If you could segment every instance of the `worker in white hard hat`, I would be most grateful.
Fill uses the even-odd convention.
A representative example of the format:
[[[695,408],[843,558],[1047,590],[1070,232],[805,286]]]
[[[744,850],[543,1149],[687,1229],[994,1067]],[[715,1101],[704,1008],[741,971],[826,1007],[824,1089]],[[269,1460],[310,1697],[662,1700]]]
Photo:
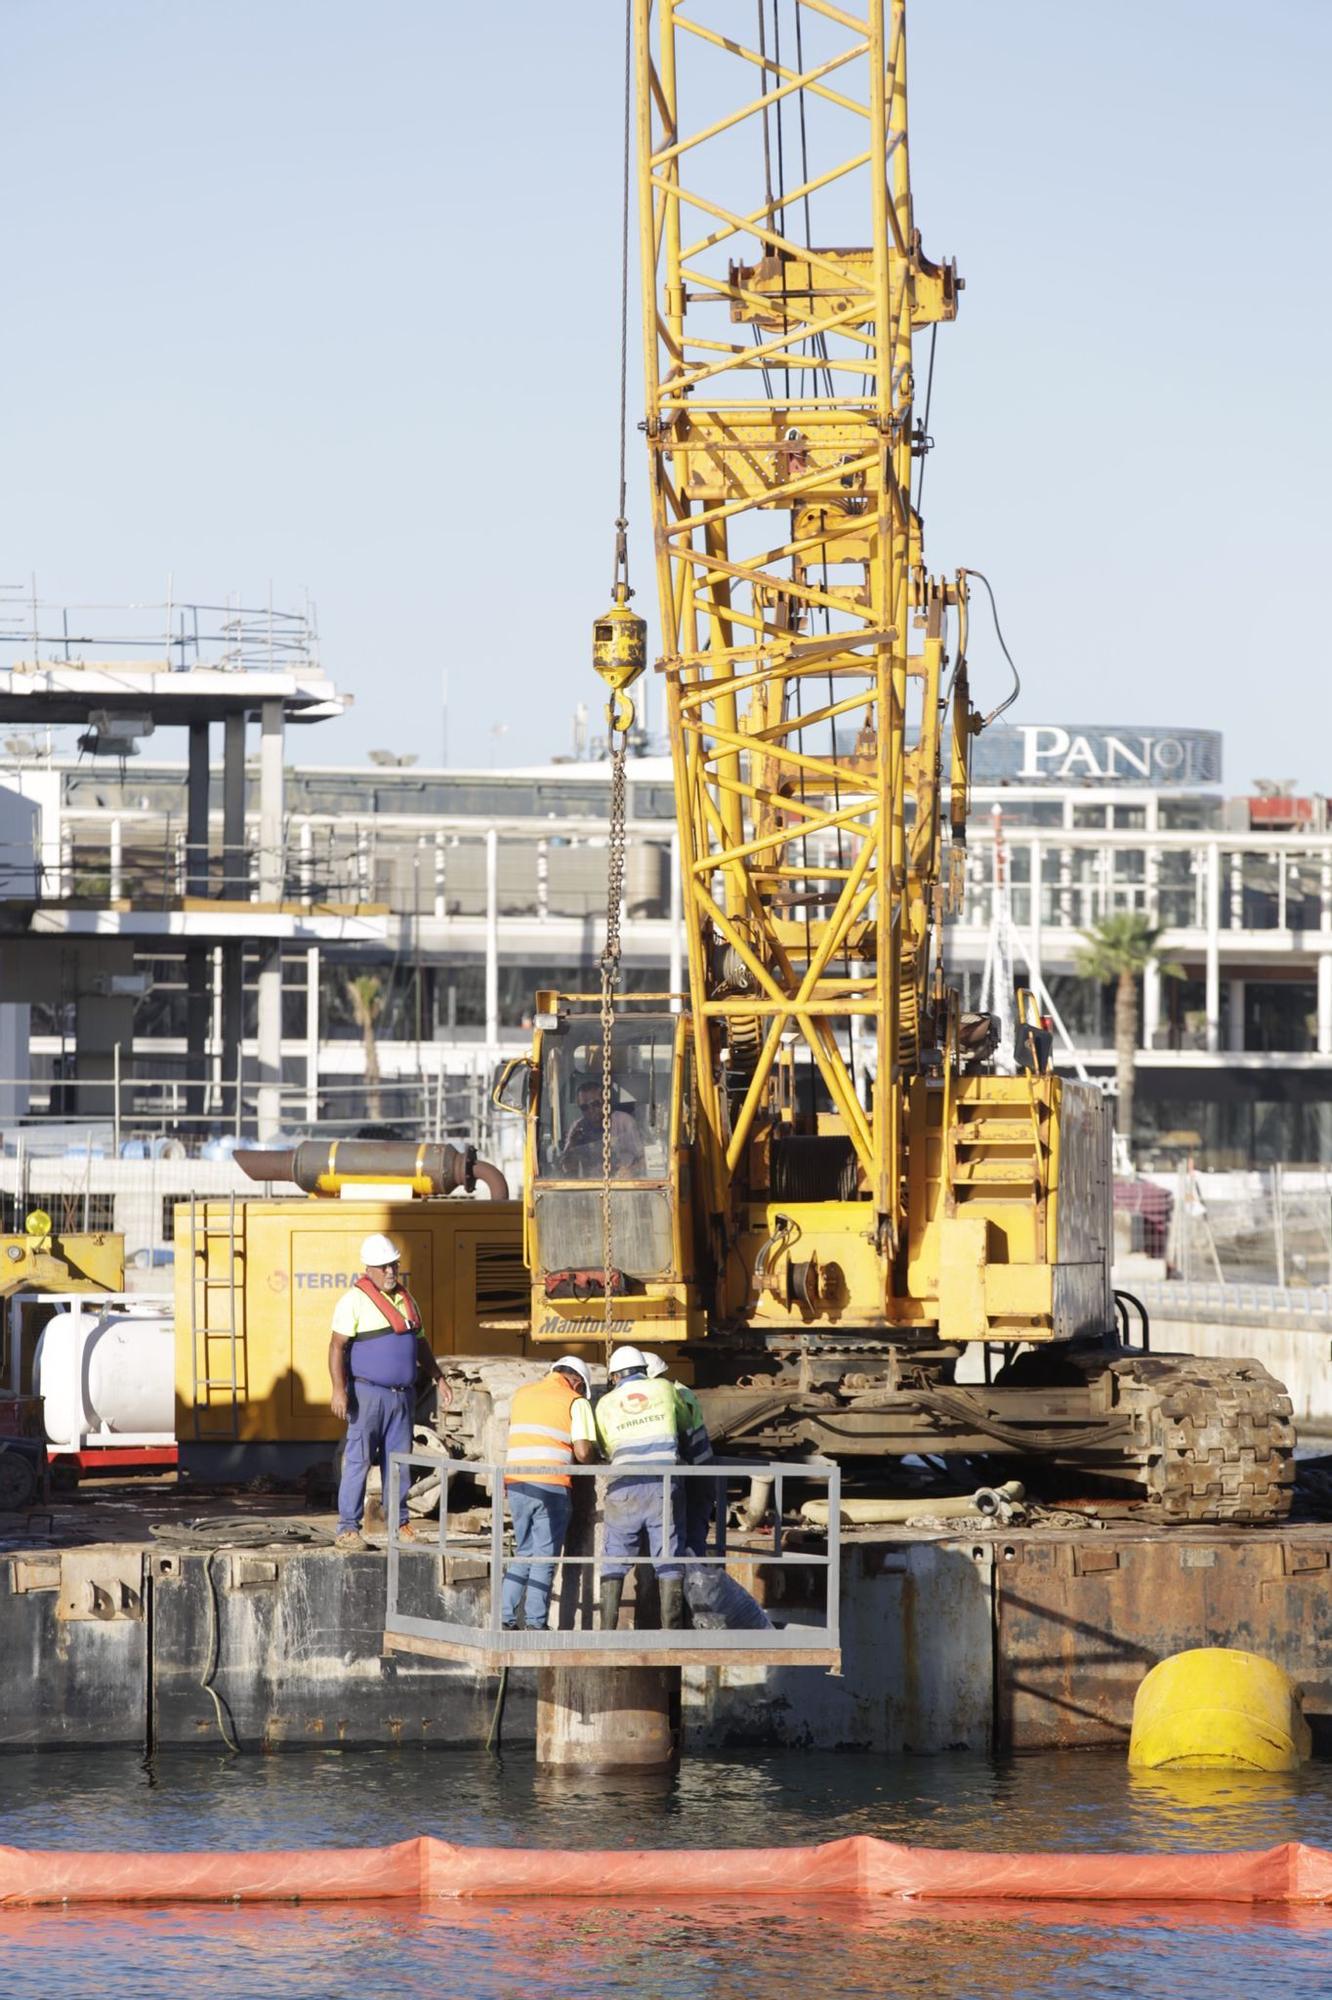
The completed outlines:
[[[505,1496],[513,1525],[517,1561],[507,1567],[503,1583],[502,1618],[504,1629],[546,1629],[556,1560],[562,1554],[573,1509],[573,1480],[566,1466],[592,1461],[596,1452],[596,1431],[590,1399],[591,1377],[584,1361],[568,1354],[555,1361],[546,1377],[517,1389],[512,1400],[506,1454]]]
[[[680,1462],[680,1443],[687,1416],[675,1384],[664,1376],[649,1380],[647,1357],[635,1346],[622,1346],[611,1354],[608,1371],[611,1386],[596,1406],[596,1424],[602,1447],[613,1466],[626,1468],[626,1476],[608,1480],[604,1496],[604,1547],[601,1567],[600,1606],[602,1630],[617,1628],[624,1580],[644,1537],[658,1574],[663,1629],[683,1625],[683,1582],[679,1559],[684,1547],[683,1507],[678,1482],[652,1475]]]
[[[374,1232],[359,1246],[362,1271],[334,1308],[328,1362],[332,1388],[330,1407],[335,1418],[348,1424],[338,1498],[338,1530],[334,1545],[342,1553],[368,1549],[362,1530],[366,1485],[372,1464],[380,1466],[385,1509],[390,1505],[389,1454],[410,1449],[418,1383],[433,1377],[447,1403],[448,1392],[424,1332],[421,1310],[402,1277],[400,1249],[387,1236]],[[409,1540],[424,1536],[408,1523],[405,1479],[400,1492],[400,1534]]]

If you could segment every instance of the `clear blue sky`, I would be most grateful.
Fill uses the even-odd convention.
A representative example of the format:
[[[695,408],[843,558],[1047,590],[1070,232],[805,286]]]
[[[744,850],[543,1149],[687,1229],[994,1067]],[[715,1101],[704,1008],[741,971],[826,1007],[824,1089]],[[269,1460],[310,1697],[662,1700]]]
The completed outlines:
[[[565,748],[574,703],[593,696],[586,635],[606,593],[614,469],[620,14],[619,2],[396,0],[4,0],[4,271],[0,581],[36,577],[49,597],[127,599],[242,594],[318,602],[326,665],[357,701],[350,719],[300,736],[300,755],[343,762],[379,745],[438,758],[440,670],[452,671],[451,756],[486,763],[501,720],[505,761]],[[911,56],[916,212],[932,256],[956,255],[967,283],[959,322],[940,333],[926,502],[931,565],[975,565],[991,575],[1027,690],[1015,719],[1212,725],[1225,730],[1228,783],[1269,774],[1332,787],[1320,580],[1330,547],[1327,196],[1332,183],[1332,7],[1323,0],[1006,0],[915,0]],[[982,641],[973,652],[982,697],[1003,675]],[[637,499],[638,569],[646,582],[646,523]]]

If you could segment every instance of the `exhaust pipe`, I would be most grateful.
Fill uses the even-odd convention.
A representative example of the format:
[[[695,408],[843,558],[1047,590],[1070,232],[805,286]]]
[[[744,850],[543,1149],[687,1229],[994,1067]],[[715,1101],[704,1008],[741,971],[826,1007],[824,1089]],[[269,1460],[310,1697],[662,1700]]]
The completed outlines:
[[[249,1177],[258,1181],[290,1181],[306,1193],[329,1197],[364,1183],[406,1182],[415,1196],[446,1196],[460,1189],[470,1194],[480,1182],[492,1200],[509,1200],[508,1180],[494,1164],[478,1158],[473,1147],[460,1148],[447,1143],[420,1144],[372,1140],[342,1140],[330,1142],[306,1141],[292,1149],[253,1148],[235,1150],[234,1160]]]

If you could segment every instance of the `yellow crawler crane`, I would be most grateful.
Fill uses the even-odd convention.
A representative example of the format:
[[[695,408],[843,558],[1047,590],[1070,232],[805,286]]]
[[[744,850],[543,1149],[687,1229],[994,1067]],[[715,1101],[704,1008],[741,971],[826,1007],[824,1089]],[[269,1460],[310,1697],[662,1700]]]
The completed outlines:
[[[604,996],[540,995],[534,1059],[511,1068],[497,1095],[529,1115],[525,1223],[537,1342],[622,1339],[680,1343],[715,1434],[733,1444],[849,1454],[1011,1454],[1129,1480],[1176,1519],[1267,1520],[1287,1511],[1292,1473],[1290,1400],[1259,1365],[1190,1360],[1119,1345],[1111,1283],[1112,1187],[1109,1109],[1096,1089],[1052,1075],[1038,1022],[1001,1051],[991,1016],[964,1014],[944,966],[945,919],[961,905],[970,743],[984,723],[970,697],[966,654],[969,571],[935,577],[924,565],[920,492],[930,437],[918,397],[914,342],[955,317],[962,280],[923,252],[911,194],[903,1],[633,0],[633,104],[655,573],[682,862],[689,998],[614,1000],[615,909]],[[596,627],[596,663],[612,690],[612,746],[626,729],[644,640],[632,614],[621,520],[614,607]],[[967,1347],[983,1343],[985,1381],[956,1379]]]

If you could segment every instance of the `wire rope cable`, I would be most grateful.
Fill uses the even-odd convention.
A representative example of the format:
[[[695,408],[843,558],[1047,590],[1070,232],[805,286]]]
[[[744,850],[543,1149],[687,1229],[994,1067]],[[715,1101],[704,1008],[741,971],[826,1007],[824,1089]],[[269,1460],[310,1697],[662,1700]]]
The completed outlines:
[[[607,858],[607,910],[606,943],[601,958],[601,1206],[603,1335],[608,1362],[613,1342],[613,1216],[612,1187],[613,1047],[617,995],[621,969],[621,920],[627,828],[627,726],[619,718],[618,699],[613,698],[608,711],[607,741],[611,765],[611,790]],[[616,521],[615,595],[630,596],[627,533],[627,425],[629,238],[631,175],[633,0],[625,0],[620,311],[619,509]]]
[[[507,1696],[509,1670],[507,1665],[500,1670],[496,1695],[485,1745],[486,1751],[496,1756],[500,1755],[502,1739],[502,1726]]]
[[[810,198],[808,188],[810,178],[805,95],[803,84],[797,94],[802,197],[805,247],[812,250]],[[797,73],[805,74],[801,4],[798,0],[794,10],[794,27]],[[806,344],[816,357],[827,363],[829,359],[827,336],[819,332]],[[823,385],[821,393],[830,401],[834,400],[835,390],[831,368],[825,366],[822,375]]]
[[[154,1539],[170,1547],[186,1550],[210,1551],[331,1546],[332,1533],[301,1518],[218,1514],[151,1524],[150,1532]]]
[[[207,1588],[208,1630],[204,1668],[197,1685],[212,1701],[218,1730],[229,1752],[241,1755],[241,1746],[234,1732],[228,1706],[214,1683],[220,1659],[221,1632],[218,1584],[214,1566],[217,1556],[230,1551],[331,1546],[333,1534],[304,1520],[278,1516],[208,1515],[185,1520],[152,1523],[149,1531],[156,1542],[178,1550],[206,1552],[204,1570]]]
[[[988,727],[1001,715],[1016,702],[1021,692],[1021,681],[1018,669],[1004,638],[998,615],[994,591],[987,576],[976,569],[964,566],[959,573],[974,578],[983,584],[987,593],[997,640],[1013,678],[1013,686],[1008,695],[991,711],[983,717],[980,725],[982,729]]]
[[[914,509],[919,515],[921,504],[926,464],[929,448],[929,425],[932,400],[938,325],[936,320],[931,325],[925,404],[920,434],[919,470],[914,501]]]
[[[208,1552],[204,1565],[207,1584],[208,1620],[208,1640],[204,1669],[198,1685],[211,1698],[219,1732],[227,1748],[235,1755],[241,1754],[241,1747],[231,1727],[228,1708],[214,1683],[220,1656],[220,1620],[217,1582],[213,1567],[216,1557],[223,1551],[217,1546]]]
[[[622,172],[619,397],[618,466],[618,509],[616,527],[614,583],[628,582],[627,523],[627,408],[628,374],[629,251],[631,180],[632,80],[632,0],[626,0],[625,14]]]

